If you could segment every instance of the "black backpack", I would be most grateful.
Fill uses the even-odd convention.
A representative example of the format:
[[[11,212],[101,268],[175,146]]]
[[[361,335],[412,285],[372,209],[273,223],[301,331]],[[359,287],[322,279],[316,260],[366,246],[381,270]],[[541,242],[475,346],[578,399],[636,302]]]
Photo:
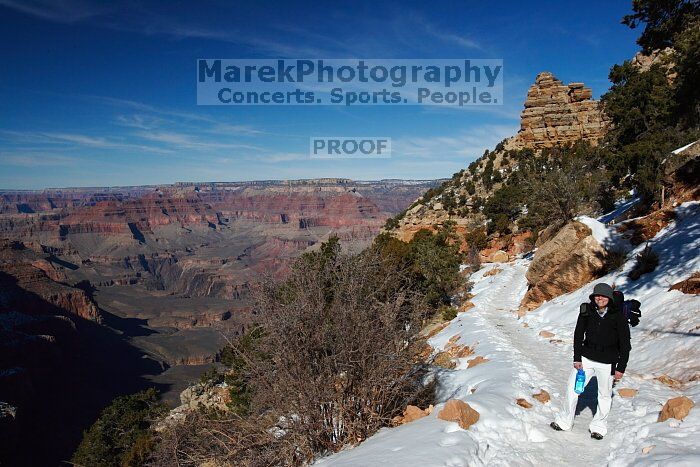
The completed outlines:
[[[641,313],[641,303],[637,300],[625,300],[623,292],[619,290],[615,290],[613,293],[613,303],[623,314],[625,318],[632,327],[636,326],[640,323]],[[589,311],[589,303],[582,303],[580,307],[580,312],[583,316],[587,316]]]

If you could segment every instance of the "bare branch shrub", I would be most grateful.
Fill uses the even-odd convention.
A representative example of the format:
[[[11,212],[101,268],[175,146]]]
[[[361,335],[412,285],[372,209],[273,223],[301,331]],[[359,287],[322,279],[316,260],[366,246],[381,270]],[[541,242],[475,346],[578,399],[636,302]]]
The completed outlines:
[[[638,280],[642,275],[655,270],[659,262],[659,258],[657,253],[647,244],[644,249],[640,253],[636,255],[636,261],[634,266],[628,276],[633,280]]]
[[[332,245],[318,252],[303,255],[295,264],[284,282],[265,281],[254,290],[255,308],[260,318],[260,332],[253,349],[242,353],[246,370],[245,383],[250,394],[249,414],[224,420],[193,414],[184,422],[161,434],[159,446],[153,461],[155,465],[197,465],[212,459],[222,465],[301,465],[311,462],[316,456],[336,451],[348,444],[356,444],[392,421],[410,403],[423,405],[432,402],[432,386],[423,385],[425,369],[414,360],[420,346],[419,334],[425,315],[425,300],[411,281],[412,276],[370,249],[356,256],[345,255]]]

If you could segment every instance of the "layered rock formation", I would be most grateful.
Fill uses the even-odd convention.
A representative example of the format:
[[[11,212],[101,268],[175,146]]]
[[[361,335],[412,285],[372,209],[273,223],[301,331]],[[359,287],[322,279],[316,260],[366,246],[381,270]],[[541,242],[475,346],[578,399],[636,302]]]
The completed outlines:
[[[529,88],[521,118],[521,128],[513,142],[513,147],[540,149],[573,142],[579,140],[584,140],[595,144],[605,135],[609,122],[598,102],[591,99],[593,92],[582,83],[570,83],[566,86],[550,72],[542,72],[537,76],[534,84]]]
[[[526,149],[536,151],[581,140],[596,144],[607,132],[609,122],[598,101],[592,100],[592,91],[582,83],[572,83],[565,85],[550,72],[542,72],[537,76],[534,84],[529,88],[521,116],[521,129],[517,134],[503,141],[495,149],[472,163],[469,168],[458,173],[430,198],[417,200],[398,221],[398,226],[392,233],[402,240],[409,241],[418,230],[441,225],[448,220],[456,222],[456,229],[459,235],[483,225],[487,220],[478,207],[518,169],[518,163],[513,157],[513,152]],[[495,239],[482,253],[481,261],[502,261],[531,247],[524,241],[527,234],[516,232],[507,239]],[[507,252],[508,256],[491,257],[499,250]]]
[[[23,243],[15,241],[0,240],[0,310],[35,309],[40,314],[44,303],[53,305],[56,311],[69,315],[75,315],[88,320],[99,322],[101,318],[99,311],[95,303],[83,290],[58,282],[66,277],[54,267],[52,263],[47,260],[48,256],[42,257],[27,248]]]

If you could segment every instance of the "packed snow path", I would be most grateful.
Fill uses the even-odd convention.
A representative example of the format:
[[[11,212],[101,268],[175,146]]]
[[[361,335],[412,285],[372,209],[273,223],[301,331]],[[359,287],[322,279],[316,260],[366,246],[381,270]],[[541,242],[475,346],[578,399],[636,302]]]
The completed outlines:
[[[475,354],[487,358],[489,362],[467,369],[467,362],[472,356],[462,359],[455,370],[444,370],[439,374],[438,399],[441,403],[454,397],[465,401],[482,414],[479,422],[465,432],[455,424],[436,419],[435,414],[399,428],[384,430],[356,448],[319,462],[323,465],[344,466],[367,465],[463,466],[472,465],[541,465],[548,463],[591,466],[603,464],[609,450],[610,440],[597,441],[591,439],[587,429],[592,414],[589,408],[579,416],[572,432],[554,432],[548,425],[553,418],[553,407],[559,408],[558,394],[562,391],[572,365],[569,351],[540,337],[531,329],[525,328],[514,314],[527,287],[524,277],[528,262],[522,260],[511,264],[499,265],[500,273],[487,277],[482,276],[490,267],[479,272],[472,278],[477,281],[473,290],[475,307],[457,317],[449,326],[429,342],[439,350],[456,334],[461,335],[459,343],[477,348]],[[545,405],[530,397],[541,389],[548,391],[554,399]],[[521,396],[534,405],[531,409],[525,409],[514,403]]]
[[[455,466],[502,465],[675,465],[700,465],[700,411],[697,406],[683,421],[673,420],[657,423],[658,412],[668,399],[683,394],[700,403],[700,384],[691,382],[683,390],[671,388],[653,379],[661,375],[687,379],[697,374],[700,358],[698,349],[700,297],[669,290],[669,286],[700,269],[700,203],[692,202],[679,207],[677,220],[659,233],[650,244],[661,254],[658,269],[631,284],[626,277],[634,261],[629,261],[619,270],[598,280],[621,286],[631,297],[643,301],[642,324],[632,330],[632,350],[627,372],[618,386],[639,390],[632,399],[621,398],[614,388],[608,435],[601,441],[591,439],[587,429],[597,402],[594,379],[579,400],[580,413],[571,432],[555,432],[548,426],[561,406],[567,377],[572,367],[572,337],[580,303],[587,300],[594,283],[548,302],[522,319],[517,318],[516,311],[527,288],[525,273],[529,263],[526,258],[507,264],[488,265],[471,276],[474,308],[460,314],[428,342],[438,351],[457,335],[457,343],[475,348],[474,355],[461,359],[454,370],[439,370],[436,375],[438,381],[437,406],[431,415],[400,427],[382,430],[359,445],[318,461],[317,466]],[[480,421],[463,431],[457,424],[436,419],[442,404],[452,398],[464,400],[480,413]],[[543,388],[551,395],[551,401],[543,404],[531,397]],[[476,356],[486,357],[489,361],[467,369],[467,361]],[[533,407],[526,409],[515,404],[517,398],[526,399]],[[555,336],[546,338],[539,335],[542,330],[553,332]],[[485,274],[494,268],[501,269],[496,275]],[[630,252],[631,259],[645,245]],[[601,224],[595,224],[597,230],[606,228]]]
[[[614,389],[607,436],[601,441],[591,439],[587,429],[596,404],[596,384],[592,382],[578,401],[580,411],[571,432],[555,432],[548,426],[561,406],[567,376],[572,368],[573,332],[580,303],[588,300],[593,284],[552,300],[520,320],[515,313],[527,288],[525,276],[529,260],[523,259],[508,264],[488,265],[471,276],[474,308],[460,314],[428,342],[438,351],[457,335],[457,343],[475,348],[474,355],[461,359],[454,370],[438,370],[437,406],[431,415],[396,428],[385,428],[359,445],[318,461],[323,466],[373,466],[596,465],[624,466],[629,465],[700,465],[700,409],[696,406],[684,420],[656,421],[662,406],[670,398],[683,394],[700,403],[700,385],[696,378],[700,367],[700,297],[668,289],[700,268],[700,202],[691,202],[677,207],[677,220],[665,228],[649,243],[661,255],[657,269],[632,283],[627,277],[634,258],[646,245],[640,245],[628,255],[629,261],[620,269],[596,281],[618,284],[628,296],[642,301],[642,323],[632,330],[632,350],[626,374],[619,386],[639,390],[632,399],[621,398]],[[444,402],[454,398],[464,400],[480,413],[479,421],[466,430],[436,417]],[[673,389],[653,379],[662,375],[689,381],[683,389]],[[531,397],[542,389],[550,393],[552,401],[542,404]],[[489,361],[468,369],[466,362],[475,356],[485,357]],[[533,407],[527,410],[515,404],[518,398],[526,399]],[[598,231],[605,229],[604,225],[593,219],[586,219]],[[553,337],[540,337],[542,329],[554,333]],[[494,268],[501,269],[496,275],[485,274]]]

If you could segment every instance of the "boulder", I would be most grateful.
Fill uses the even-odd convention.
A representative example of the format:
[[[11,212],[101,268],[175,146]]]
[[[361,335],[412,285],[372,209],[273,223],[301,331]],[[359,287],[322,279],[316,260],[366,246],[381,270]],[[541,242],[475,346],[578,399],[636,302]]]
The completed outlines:
[[[690,398],[683,396],[670,399],[664,404],[657,421],[662,422],[667,420],[670,418],[674,418],[678,420],[683,420],[694,406],[694,402]]]
[[[542,331],[540,331],[539,336],[546,338],[551,338],[555,336],[555,334],[551,332],[544,330]]]
[[[428,415],[432,412],[433,406],[431,405],[426,409],[424,410],[412,405],[408,405],[404,411],[403,416],[401,420],[401,424],[409,423],[424,417]]]
[[[550,401],[550,397],[549,393],[545,390],[541,389],[539,393],[533,394],[533,398],[537,400],[541,403],[544,404]]]
[[[536,308],[544,302],[579,288],[600,276],[605,267],[606,250],[593,236],[590,228],[579,221],[572,221],[567,224],[551,239],[540,246],[536,252],[526,275],[529,285],[529,289],[521,302],[520,315]]]
[[[636,389],[626,388],[621,388],[619,389],[618,390],[618,395],[625,398],[630,398],[635,397],[638,391]]]
[[[526,409],[529,409],[533,407],[533,405],[523,398],[519,398],[516,400],[516,404]]]
[[[462,429],[467,429],[479,420],[480,414],[468,404],[460,400],[453,399],[446,402],[445,406],[443,408],[438,414],[438,418],[446,421],[457,422]]]

